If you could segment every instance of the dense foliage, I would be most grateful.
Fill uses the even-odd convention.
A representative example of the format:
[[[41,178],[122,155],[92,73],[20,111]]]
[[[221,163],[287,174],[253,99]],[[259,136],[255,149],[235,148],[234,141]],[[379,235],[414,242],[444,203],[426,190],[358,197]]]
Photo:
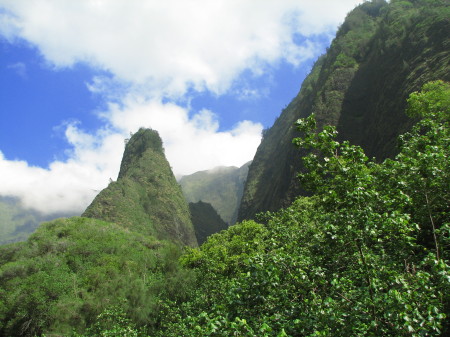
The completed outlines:
[[[141,129],[128,141],[118,180],[100,193],[83,217],[56,220],[42,225],[27,241],[0,247],[0,336],[71,336],[75,337],[118,336],[444,336],[450,335],[450,84],[443,82],[431,82],[409,96],[405,115],[406,96],[432,78],[448,78],[448,49],[449,6],[445,0],[372,1],[361,4],[348,16],[326,56],[319,59],[298,96],[286,109],[272,128],[267,131],[250,170],[244,204],[251,216],[259,209],[273,209],[291,203],[279,211],[260,214],[256,221],[244,221],[210,237],[198,248],[180,248],[184,245],[195,246],[195,238],[186,203],[165,158],[161,140],[155,131]],[[401,130],[409,131],[399,138],[400,149],[394,151],[395,138]],[[308,190],[310,197],[298,197],[299,186]],[[377,151],[383,154],[377,161],[369,158]],[[299,151],[292,150],[293,137]]]
[[[159,241],[154,238],[127,230],[120,226],[93,219],[75,217],[68,219],[61,219],[43,224],[26,242],[0,247],[0,336],[35,336],[43,333],[69,336],[77,331],[82,333],[89,326],[91,331],[110,329],[106,316],[113,318],[111,325],[131,322],[138,327],[157,323],[161,299],[166,297],[175,300],[183,298],[184,290],[189,284],[190,274],[178,268],[177,261],[182,249],[172,243]]]
[[[296,122],[302,136],[293,140],[296,145],[308,149],[310,153],[303,158],[306,170],[298,176],[315,196],[298,198],[290,207],[275,213],[268,212],[260,216],[259,222],[245,221],[210,237],[200,248],[188,248],[184,255],[178,246],[129,229],[123,226],[87,218],[60,219],[44,224],[24,243],[3,246],[0,250],[0,335],[7,336],[65,335],[77,337],[110,336],[395,336],[444,336],[450,334],[450,268],[449,264],[450,230],[450,85],[443,82],[430,82],[408,99],[408,114],[417,121],[412,130],[401,137],[401,149],[396,158],[379,163],[368,159],[361,147],[338,141],[336,129],[328,125],[318,132],[314,115]]]
[[[409,130],[415,121],[404,114],[406,101],[411,92],[419,90],[427,82],[440,79],[450,81],[449,65],[450,55],[450,20],[450,7],[447,0],[393,0],[388,2],[381,0],[366,1],[349,13],[328,50],[316,63],[302,85],[300,92],[284,110],[271,128],[267,130],[250,167],[237,221],[254,218],[257,213],[268,210],[274,211],[287,206],[300,194],[307,195],[304,187],[295,176],[304,168],[301,158],[306,152],[289,146],[293,138],[299,136],[293,124],[298,119],[315,114],[319,129],[326,125],[337,126],[339,141],[348,140],[353,144],[361,146],[369,158],[375,157],[380,161],[398,154],[397,137]]]
[[[314,116],[297,121],[297,125],[303,136],[294,140],[296,144],[313,150],[304,160],[307,171],[299,176],[314,193],[315,197],[301,197],[289,207],[277,213],[266,213],[261,219],[266,225],[244,222],[210,238],[205,244],[182,257],[183,263],[198,273],[198,283],[189,300],[180,305],[169,305],[168,314],[159,331],[160,336],[229,336],[234,335],[257,336],[406,336],[445,335],[450,332],[448,323],[450,295],[449,243],[450,217],[450,169],[448,160],[450,153],[450,86],[441,82],[434,82],[424,86],[422,93],[413,93],[409,100],[409,115],[421,120],[403,137],[401,151],[394,161],[389,159],[380,164],[368,159],[360,147],[336,140],[337,133],[334,127],[326,127],[317,134]]]

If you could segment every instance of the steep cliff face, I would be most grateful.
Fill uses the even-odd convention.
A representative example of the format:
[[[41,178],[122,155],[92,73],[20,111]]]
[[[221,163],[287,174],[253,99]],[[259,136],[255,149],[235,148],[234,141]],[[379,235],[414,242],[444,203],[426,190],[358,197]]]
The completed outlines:
[[[152,235],[159,239],[164,239],[190,246],[196,246],[197,243],[187,204],[171,170],[170,166],[165,157],[161,139],[156,131],[141,128],[127,143],[122,161],[119,175],[116,182],[111,182],[108,187],[101,191],[84,213],[83,216],[116,223],[134,231]]]
[[[396,138],[411,126],[412,122],[404,113],[407,96],[428,81],[438,79],[449,80],[450,40],[448,36],[450,29],[450,11],[447,1],[391,1],[388,5],[385,1],[375,0],[361,5],[349,13],[326,54],[317,61],[310,74],[303,83],[299,94],[288,106],[265,135],[250,167],[238,216],[239,221],[252,218],[259,212],[278,209],[289,205],[295,197],[305,192],[299,184],[296,175],[302,168],[301,157],[303,153],[295,148],[290,141],[298,135],[294,127],[295,121],[315,113],[320,127],[329,124],[337,126],[341,138],[362,146],[368,155],[381,160],[396,154]]]

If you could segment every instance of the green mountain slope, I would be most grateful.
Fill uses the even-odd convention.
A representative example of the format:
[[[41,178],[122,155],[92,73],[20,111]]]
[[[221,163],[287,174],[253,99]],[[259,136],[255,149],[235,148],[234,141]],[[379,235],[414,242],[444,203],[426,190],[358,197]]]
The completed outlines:
[[[93,333],[102,326],[110,328],[115,319],[125,322],[132,320],[134,324],[141,326],[153,324],[160,311],[159,301],[169,295],[175,301],[189,282],[189,275],[178,269],[177,260],[181,253],[181,247],[170,242],[157,240],[153,237],[131,231],[119,225],[95,219],[73,217],[68,219],[58,219],[41,225],[27,241],[0,247],[0,336],[80,336],[73,332],[83,333],[90,326]],[[122,331],[116,330],[114,336],[131,336]],[[94,320],[99,316],[100,326],[94,326]]]
[[[292,144],[292,139],[298,135],[294,127],[295,120],[315,113],[319,126],[330,124],[338,127],[340,139],[346,139],[363,147],[370,158],[375,156],[379,161],[396,153],[396,137],[411,127],[412,121],[404,113],[406,99],[411,92],[419,89],[425,82],[436,79],[449,80],[450,41],[448,33],[450,29],[450,8],[447,1],[392,1],[388,4],[383,1],[376,0],[359,6],[348,15],[327,53],[318,60],[303,84],[299,94],[283,111],[272,127],[266,132],[250,167],[239,212],[238,220],[253,218],[259,212],[287,206],[300,194],[305,193],[295,176],[302,170],[301,156],[306,152],[297,150]]]
[[[191,219],[194,226],[196,237],[199,245],[205,242],[208,237],[213,234],[220,232],[220,231],[228,228],[227,224],[226,224],[211,205],[211,204],[200,201],[196,203],[189,203],[189,207],[191,215]]]
[[[74,332],[98,335],[104,329],[109,329],[114,322],[129,322],[141,328],[158,324],[162,301],[180,301],[191,284],[191,273],[179,267],[178,260],[185,245],[198,246],[187,204],[164,155],[161,139],[156,131],[141,128],[127,143],[117,182],[113,182],[99,194],[85,212],[86,217],[75,217],[43,223],[27,241],[0,247],[0,336],[40,336],[44,335],[77,336]],[[127,330],[116,328],[113,335],[128,335]]]
[[[82,216],[94,218],[116,223],[131,230],[154,236],[158,238],[193,246],[197,245],[194,230],[190,218],[188,206],[171,170],[170,166],[165,157],[161,139],[156,131],[141,128],[127,143],[122,161],[119,175],[116,182],[111,182],[108,187],[101,191]]]
[[[203,201],[209,203],[213,206],[224,221],[231,225],[236,222],[238,208],[242,197],[244,185],[248,172],[249,162],[239,168],[235,167],[220,167],[210,170],[197,172],[191,175],[183,176],[179,182],[182,188],[184,194],[188,202],[194,202]]]
[[[410,95],[408,113],[414,121],[395,109],[407,104],[396,99],[430,77],[448,78],[448,42],[449,10],[448,1],[393,1],[388,5],[381,1],[366,2],[350,14],[326,56],[320,59],[305,82],[300,93],[266,134],[250,170],[243,203],[250,214],[294,200],[287,208],[261,216],[261,222],[244,221],[208,238],[200,247],[185,247],[180,244],[195,246],[194,232],[185,200],[165,158],[161,140],[156,131],[140,129],[129,141],[126,147],[118,180],[100,193],[84,214],[97,218],[76,217],[43,223],[27,241],[0,246],[0,336],[161,336],[450,336],[450,322],[450,85],[440,81],[428,83],[421,92]],[[314,196],[294,198],[302,189],[295,176],[300,168],[302,182]],[[417,122],[401,139],[399,154],[395,155],[393,135],[409,128]],[[360,147],[339,139],[351,139],[367,148],[370,157],[377,154],[378,161],[371,161]],[[212,207],[200,201],[201,216],[213,211]],[[314,117],[295,122],[298,117],[315,113],[319,130],[315,129]],[[290,144],[298,133],[295,144],[314,151],[298,150]],[[300,154],[305,154],[305,166],[300,166]],[[334,124],[340,133],[331,127],[322,127],[328,123]]]

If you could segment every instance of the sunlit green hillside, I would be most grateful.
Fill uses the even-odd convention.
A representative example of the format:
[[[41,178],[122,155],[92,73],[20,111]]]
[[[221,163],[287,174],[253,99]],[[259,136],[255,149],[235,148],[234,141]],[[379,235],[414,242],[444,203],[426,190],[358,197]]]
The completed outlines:
[[[184,194],[188,202],[196,202],[201,201],[209,203],[214,207],[224,221],[231,225],[236,222],[238,209],[242,196],[244,186],[250,162],[239,168],[235,167],[220,167],[210,170],[197,172],[191,175],[183,176],[179,182],[182,188]]]

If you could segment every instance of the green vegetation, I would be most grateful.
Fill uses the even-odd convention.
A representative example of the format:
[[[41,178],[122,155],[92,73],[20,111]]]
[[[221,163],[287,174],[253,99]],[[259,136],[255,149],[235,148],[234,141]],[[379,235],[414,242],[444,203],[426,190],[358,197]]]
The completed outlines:
[[[190,218],[188,206],[176,181],[169,164],[165,157],[160,137],[156,131],[147,129],[139,129],[127,143],[121,165],[119,176],[117,182],[111,182],[109,186],[101,192],[83,214],[83,216],[95,218],[119,224],[131,230],[162,239],[193,246],[197,245],[193,227]]]
[[[186,202],[165,158],[161,140],[156,131],[140,129],[127,143],[118,179],[101,192],[81,217],[55,220],[41,225],[25,242],[0,246],[0,336],[62,336],[83,337],[106,336],[279,336],[449,336],[450,329],[450,84],[443,81],[428,81],[438,78],[448,79],[449,41],[449,7],[445,0],[385,1],[374,0],[363,4],[350,13],[327,54],[319,59],[297,97],[284,111],[271,129],[267,130],[250,169],[240,217],[251,217],[263,210],[254,220],[246,220],[210,236],[198,248]],[[207,236],[206,230],[219,231],[217,216],[210,204],[191,204],[191,218]],[[211,189],[219,196],[221,187]]]
[[[228,228],[227,224],[226,224],[211,205],[211,204],[200,201],[196,203],[189,203],[189,207],[191,215],[191,219],[194,226],[195,234],[199,245],[203,244],[210,235],[220,232],[220,231]]]
[[[265,225],[249,221],[231,227],[226,231],[212,236],[199,249],[192,249],[182,257],[183,263],[198,273],[197,285],[189,301],[172,307],[158,334],[162,336],[427,336],[448,335],[450,308],[450,187],[450,84],[435,82],[426,85],[421,93],[413,93],[409,101],[409,115],[421,119],[402,139],[401,151],[396,158],[379,163],[369,160],[360,147],[336,140],[336,127],[328,126],[317,134],[314,116],[299,120],[296,125],[303,135],[293,141],[299,146],[312,150],[304,159],[306,171],[299,176],[313,193],[314,197],[301,197],[284,210],[259,216]]]
[[[402,136],[400,152],[395,158],[379,163],[368,159],[361,147],[338,141],[336,127],[327,126],[318,131],[314,115],[296,122],[301,135],[293,142],[309,152],[304,158],[305,170],[299,177],[315,196],[298,198],[290,206],[277,212],[266,212],[259,216],[260,223],[246,220],[210,237],[200,248],[189,248],[183,253],[179,246],[114,224],[87,218],[60,219],[44,224],[26,242],[3,246],[0,250],[0,334],[4,336],[22,336],[61,335],[77,337],[112,336],[424,336],[447,336],[450,332],[450,251],[450,188],[450,85],[443,82],[430,82],[419,92],[412,93],[408,102],[408,114],[418,121],[409,132]]]
[[[6,245],[0,248],[0,336],[38,336],[43,335],[132,336],[158,326],[163,308],[161,303],[184,300],[193,273],[178,266],[178,260],[184,245],[197,246],[196,240],[187,204],[164,156],[161,139],[156,131],[140,129],[127,143],[118,180],[100,193],[84,214],[91,217],[76,217],[44,223],[25,243]]]
[[[69,336],[73,331],[83,332],[89,326],[91,330],[99,328],[95,319],[98,315],[104,331],[107,327],[103,317],[112,310],[117,310],[135,325],[141,328],[146,325],[157,324],[161,300],[166,297],[173,300],[180,300],[183,296],[184,290],[189,284],[190,274],[177,268],[177,260],[182,250],[172,243],[159,241],[154,238],[130,231],[120,226],[93,219],[73,217],[69,219],[59,219],[43,224],[26,242],[3,246],[0,251],[0,336],[36,336],[44,333]]]
[[[12,242],[21,241],[25,240],[36,228],[38,224],[36,217],[37,213],[33,212],[25,213],[16,200],[11,198],[0,197],[0,244],[4,244]]]
[[[194,202],[203,201],[211,204],[219,214],[224,221],[231,225],[236,222],[238,209],[242,197],[245,180],[246,180],[250,162],[239,168],[233,167],[220,167],[210,170],[197,172],[193,174],[182,177],[179,182],[182,188],[184,194],[188,202]]]
[[[319,129],[326,125],[337,126],[340,141],[347,140],[362,147],[369,158],[376,157],[378,161],[394,157],[398,152],[397,140],[399,135],[408,131],[415,122],[404,113],[406,100],[410,93],[419,90],[425,82],[441,79],[449,82],[450,39],[448,35],[450,28],[450,8],[447,1],[439,0],[391,1],[372,0],[363,3],[348,14],[326,54],[317,61],[310,74],[304,82],[298,95],[281,114],[272,127],[267,131],[250,167],[239,212],[238,221],[255,218],[256,213],[268,210],[274,211],[291,204],[298,195],[307,195],[307,191],[295,176],[305,168],[300,158],[307,153],[288,145],[298,133],[294,126],[295,120],[315,114]]]

